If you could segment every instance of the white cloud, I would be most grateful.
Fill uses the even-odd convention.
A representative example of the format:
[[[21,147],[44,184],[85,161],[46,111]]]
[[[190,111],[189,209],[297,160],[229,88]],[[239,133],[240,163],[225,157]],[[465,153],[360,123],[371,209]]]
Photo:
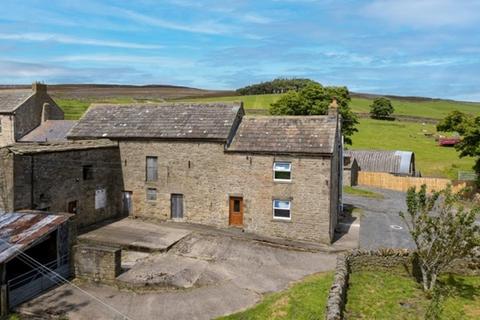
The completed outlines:
[[[48,60],[55,62],[88,62],[109,64],[114,63],[121,63],[131,65],[141,64],[156,65],[162,65],[162,67],[172,67],[179,68],[192,67],[195,65],[195,61],[188,59],[176,58],[172,57],[152,56],[124,55],[100,54],[86,54],[84,55],[71,55],[56,57]]]
[[[442,27],[446,26],[455,27],[459,27],[472,25],[480,21],[480,2],[476,0],[400,0],[377,0],[364,7],[362,11],[365,15],[383,20],[389,23],[417,27]]]
[[[44,33],[26,33],[14,34],[0,33],[0,39],[5,40],[30,41],[37,42],[54,42],[66,44],[83,45],[110,47],[124,48],[133,49],[158,49],[163,48],[163,46],[150,44],[145,44],[129,42],[106,40],[87,38],[74,37],[60,34]]]
[[[128,18],[138,23],[146,24],[152,26],[175,30],[184,31],[193,33],[216,34],[221,34],[228,33],[232,31],[231,27],[224,24],[218,23],[214,21],[202,21],[195,24],[191,24],[179,23],[156,17],[152,17],[147,15],[135,12],[130,10],[117,8],[118,11],[122,13],[122,18]]]
[[[246,21],[247,22],[259,24],[268,24],[272,22],[272,19],[268,17],[263,16],[256,14],[246,14],[242,16],[242,20]]]

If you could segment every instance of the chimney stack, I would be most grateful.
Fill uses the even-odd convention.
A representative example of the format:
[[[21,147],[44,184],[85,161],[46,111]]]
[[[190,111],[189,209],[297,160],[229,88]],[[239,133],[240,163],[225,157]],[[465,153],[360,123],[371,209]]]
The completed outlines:
[[[35,93],[47,93],[47,85],[39,82],[34,82],[32,85],[32,91]]]
[[[328,108],[328,115],[332,115],[337,116],[338,114],[338,103],[336,98],[334,97]]]

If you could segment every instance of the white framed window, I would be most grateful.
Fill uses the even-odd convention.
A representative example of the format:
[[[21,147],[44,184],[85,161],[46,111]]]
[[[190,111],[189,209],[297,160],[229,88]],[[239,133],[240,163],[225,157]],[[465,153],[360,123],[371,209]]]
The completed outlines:
[[[291,162],[283,161],[275,161],[273,166],[274,176],[274,181],[291,181],[291,171],[292,167]]]
[[[291,220],[291,201],[287,200],[273,200],[273,219]]]
[[[153,201],[157,200],[157,189],[155,188],[148,188],[147,191],[147,195],[146,197],[148,201]]]

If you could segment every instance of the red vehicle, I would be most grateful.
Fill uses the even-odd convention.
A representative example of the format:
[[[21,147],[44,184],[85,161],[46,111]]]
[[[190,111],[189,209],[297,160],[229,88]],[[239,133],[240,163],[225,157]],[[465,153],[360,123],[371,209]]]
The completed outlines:
[[[439,138],[439,145],[442,146],[453,146],[460,142],[460,137],[442,137],[444,138]]]

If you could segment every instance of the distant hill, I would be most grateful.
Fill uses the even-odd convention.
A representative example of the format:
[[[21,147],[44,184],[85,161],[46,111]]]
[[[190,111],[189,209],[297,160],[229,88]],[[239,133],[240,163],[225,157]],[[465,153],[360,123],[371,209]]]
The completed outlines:
[[[142,86],[133,85],[93,84],[59,84],[55,85],[48,85],[49,92],[53,97],[65,99],[95,100],[117,98],[128,98],[145,100],[152,99],[154,100],[165,99],[225,96],[235,94],[233,91],[215,90],[207,90],[187,87],[183,86],[167,85],[140,85]],[[23,89],[30,88],[32,85],[0,85],[0,89]]]

